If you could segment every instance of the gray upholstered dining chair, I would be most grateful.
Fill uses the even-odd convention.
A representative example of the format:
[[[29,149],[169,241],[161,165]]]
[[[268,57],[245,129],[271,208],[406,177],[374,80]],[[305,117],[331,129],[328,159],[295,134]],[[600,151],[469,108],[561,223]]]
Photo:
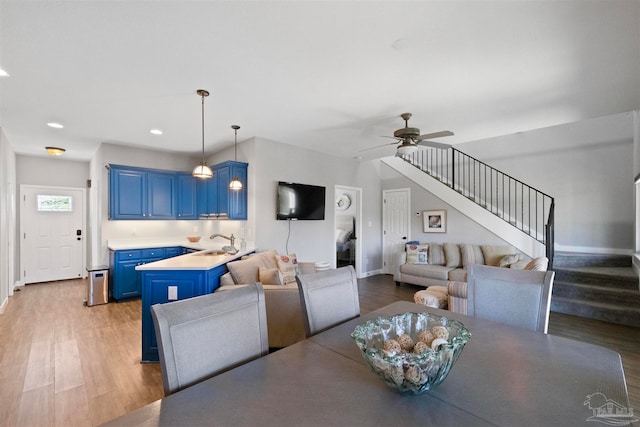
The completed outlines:
[[[262,356],[268,354],[268,338],[264,292],[260,284],[254,284],[225,292],[205,295],[163,304],[157,304],[150,306],[155,327],[164,389],[166,396],[224,371]]]
[[[480,265],[471,265],[468,272],[468,287],[467,314],[473,316],[508,324],[539,332],[547,333],[554,272],[550,271],[540,271],[518,270]]]
[[[298,275],[297,279],[306,333],[308,337],[341,323],[359,316],[360,312],[358,288],[356,275],[353,266],[349,265],[341,268],[317,272],[312,274]]]

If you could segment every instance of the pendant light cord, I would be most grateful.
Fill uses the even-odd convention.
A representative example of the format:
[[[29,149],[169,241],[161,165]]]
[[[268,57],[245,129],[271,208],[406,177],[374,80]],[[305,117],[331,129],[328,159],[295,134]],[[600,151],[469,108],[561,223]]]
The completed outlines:
[[[205,95],[203,94],[201,98],[202,106],[201,110],[202,114],[202,166],[206,165],[205,164],[204,159],[204,103]]]

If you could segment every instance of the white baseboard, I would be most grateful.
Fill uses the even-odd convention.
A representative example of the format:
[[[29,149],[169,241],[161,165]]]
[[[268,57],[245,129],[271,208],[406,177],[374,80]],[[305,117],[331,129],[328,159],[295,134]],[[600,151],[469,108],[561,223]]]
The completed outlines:
[[[561,245],[556,243],[554,246],[554,251],[573,252],[586,253],[597,254],[620,255],[633,255],[633,249],[607,248],[591,247],[573,246],[569,246]]]
[[[381,274],[383,274],[383,270],[381,269],[376,269],[378,270],[374,270],[365,272],[361,272],[360,276],[356,277],[359,278],[363,278]]]

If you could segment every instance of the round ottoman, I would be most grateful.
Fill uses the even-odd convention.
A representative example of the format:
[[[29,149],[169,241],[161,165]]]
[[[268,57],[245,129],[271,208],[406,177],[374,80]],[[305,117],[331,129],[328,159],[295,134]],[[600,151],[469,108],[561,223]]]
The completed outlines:
[[[414,295],[414,302],[420,304],[435,308],[446,309],[448,304],[448,296],[447,287],[443,286],[431,286],[426,289],[418,291]]]

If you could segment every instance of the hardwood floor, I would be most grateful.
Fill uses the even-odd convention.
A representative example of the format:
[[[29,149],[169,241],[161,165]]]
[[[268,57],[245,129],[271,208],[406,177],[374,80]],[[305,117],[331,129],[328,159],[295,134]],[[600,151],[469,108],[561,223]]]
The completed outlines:
[[[86,283],[83,279],[25,286],[12,297],[0,319],[0,426],[95,426],[163,397],[159,364],[140,364],[141,340],[141,311],[140,300],[87,307],[82,304]],[[632,408],[640,408],[640,329],[552,313],[550,324],[550,333],[611,348],[622,355]],[[361,311],[365,313],[397,300],[413,300],[413,294],[422,287],[409,285],[395,286],[391,276],[381,275],[359,280]]]

